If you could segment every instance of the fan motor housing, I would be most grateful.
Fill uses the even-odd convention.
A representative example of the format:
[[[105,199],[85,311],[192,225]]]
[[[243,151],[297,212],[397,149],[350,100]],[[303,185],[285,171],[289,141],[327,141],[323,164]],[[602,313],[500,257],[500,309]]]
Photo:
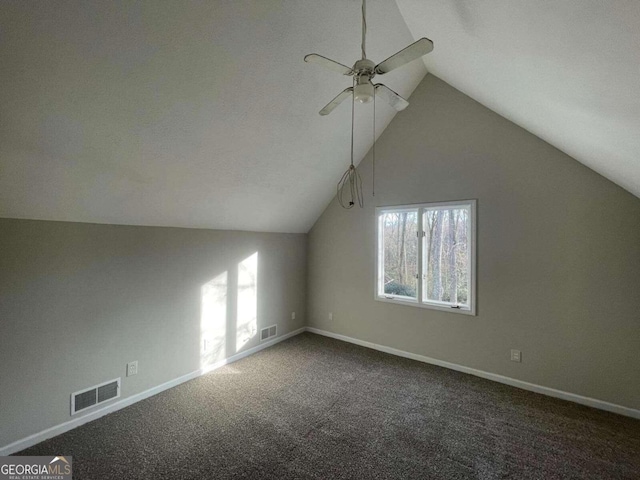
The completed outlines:
[[[368,59],[362,59],[357,61],[356,61],[354,65],[353,70],[358,77],[362,75],[366,75],[372,78],[375,74],[375,63]]]

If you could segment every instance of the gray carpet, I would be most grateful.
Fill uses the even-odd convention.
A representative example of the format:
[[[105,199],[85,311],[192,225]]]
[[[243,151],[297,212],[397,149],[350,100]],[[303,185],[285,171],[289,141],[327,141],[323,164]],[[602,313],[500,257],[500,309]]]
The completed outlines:
[[[20,455],[73,455],[74,479],[221,479],[228,478],[293,479],[385,479],[397,478],[432,479],[561,478],[640,479],[640,421],[547,397],[456,372],[306,333],[242,360],[25,450]]]

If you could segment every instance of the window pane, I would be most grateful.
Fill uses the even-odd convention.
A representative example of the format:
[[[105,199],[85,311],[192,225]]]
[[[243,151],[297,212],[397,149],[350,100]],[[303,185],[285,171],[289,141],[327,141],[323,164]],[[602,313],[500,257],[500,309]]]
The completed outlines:
[[[423,290],[424,300],[449,303],[455,305],[469,306],[469,298],[470,262],[469,256],[470,208],[466,206],[454,208],[431,208],[426,210],[424,216],[425,236],[424,240],[425,264],[425,272]]]
[[[383,248],[383,271],[381,272],[384,294],[395,295],[417,298],[418,252],[418,215],[417,211],[391,212],[382,214],[381,223],[381,233]]]

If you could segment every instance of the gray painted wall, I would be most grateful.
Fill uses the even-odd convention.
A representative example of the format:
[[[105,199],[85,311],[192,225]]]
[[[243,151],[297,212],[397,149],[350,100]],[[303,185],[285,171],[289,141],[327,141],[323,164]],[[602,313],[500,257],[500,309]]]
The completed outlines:
[[[308,321],[310,326],[450,362],[638,409],[640,404],[640,200],[533,135],[467,97],[430,74],[411,96],[411,105],[396,117],[377,142],[376,197],[371,197],[371,154],[359,166],[367,192],[365,208],[344,211],[334,199],[309,233]],[[478,199],[478,316],[472,317],[374,301],[375,256],[375,206],[417,203],[462,199]],[[511,363],[508,353],[513,348],[523,351],[523,363]]]
[[[169,228],[114,226],[56,222],[0,219],[0,447],[69,419],[70,393],[122,376],[122,396],[127,397],[194,371],[212,362],[259,344],[257,335],[240,347],[235,331],[239,263],[258,251],[257,294],[257,329],[277,323],[279,336],[301,327],[305,324],[306,235],[257,233]],[[227,271],[226,319],[226,335],[220,335],[205,353],[201,347],[202,286]],[[139,361],[139,375],[126,378],[126,362]],[[296,311],[296,321],[291,320],[291,311]]]
[[[640,201],[579,163],[430,75],[412,95],[410,108],[396,117],[377,143],[377,196],[367,196],[366,209],[343,211],[334,200],[307,235],[118,226],[0,219],[0,447],[69,419],[69,393],[121,376],[123,397],[139,393],[258,344],[256,336],[239,348],[236,335],[238,265],[258,251],[257,329],[278,322],[280,335],[306,325],[634,408],[640,408],[640,317]],[[478,198],[478,316],[474,317],[374,302],[374,206]],[[225,335],[206,352],[202,352],[203,286],[227,271]],[[371,157],[367,157],[360,166],[367,189],[371,181]],[[139,375],[126,378],[126,362],[139,360]],[[523,350],[523,364],[509,362],[510,348]]]

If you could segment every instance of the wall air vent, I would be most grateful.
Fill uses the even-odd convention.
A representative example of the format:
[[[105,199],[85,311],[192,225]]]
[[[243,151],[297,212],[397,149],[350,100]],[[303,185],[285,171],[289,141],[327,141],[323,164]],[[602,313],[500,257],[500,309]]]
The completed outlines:
[[[260,336],[260,340],[263,341],[269,338],[276,336],[277,332],[277,327],[278,326],[275,325],[268,327],[261,329]]]
[[[120,385],[121,379],[119,378],[76,392],[71,395],[71,416],[90,407],[97,405],[120,396]]]

